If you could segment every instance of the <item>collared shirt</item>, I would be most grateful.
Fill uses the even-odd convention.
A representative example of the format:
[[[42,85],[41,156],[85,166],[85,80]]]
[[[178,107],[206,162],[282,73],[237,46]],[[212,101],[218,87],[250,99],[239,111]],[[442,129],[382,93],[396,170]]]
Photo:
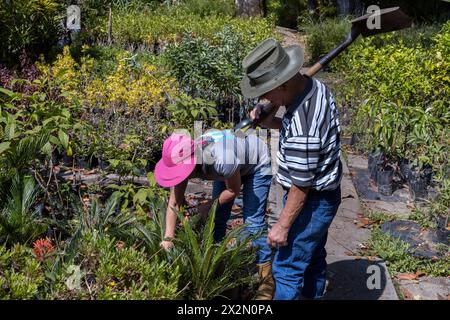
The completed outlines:
[[[293,184],[299,187],[308,187],[318,191],[327,190],[333,190],[339,187],[342,175],[342,165],[340,159],[340,128],[338,111],[332,94],[328,88],[318,80],[308,77],[308,83],[304,91],[298,95],[292,104],[287,107],[287,111],[283,118],[277,155],[277,162],[278,166],[277,181],[285,188],[290,188]]]

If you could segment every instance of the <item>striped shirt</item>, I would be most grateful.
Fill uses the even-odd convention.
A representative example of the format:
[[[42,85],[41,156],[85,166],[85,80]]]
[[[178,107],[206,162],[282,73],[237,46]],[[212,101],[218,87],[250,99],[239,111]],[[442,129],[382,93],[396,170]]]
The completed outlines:
[[[293,184],[299,187],[308,187],[318,191],[327,190],[333,190],[339,187],[342,174],[342,165],[340,159],[340,128],[337,108],[331,92],[324,84],[317,80],[308,77],[308,84],[303,92],[297,96],[293,103],[289,106],[283,118],[277,155],[277,162],[278,166],[277,181],[285,188],[290,188]]]

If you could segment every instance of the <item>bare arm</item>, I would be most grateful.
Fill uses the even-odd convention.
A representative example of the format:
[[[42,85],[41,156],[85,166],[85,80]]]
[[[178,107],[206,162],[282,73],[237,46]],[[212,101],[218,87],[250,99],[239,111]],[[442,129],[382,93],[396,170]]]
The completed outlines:
[[[165,238],[173,238],[175,234],[176,223],[177,219],[177,215],[179,211],[185,200],[184,195],[188,183],[188,179],[187,179],[175,187],[170,188],[170,195],[166,213],[165,234]]]
[[[307,196],[308,192],[308,188],[302,188],[292,185],[289,191],[287,200],[284,208],[279,218],[279,222],[282,227],[289,229],[296,218],[302,209],[306,201]]]
[[[283,246],[287,245],[287,236],[290,228],[300,212],[303,208],[306,201],[309,189],[307,188],[302,188],[292,185],[288,193],[288,197],[285,206],[282,211],[279,218],[278,222],[273,226],[269,233],[268,238],[268,244],[275,247],[279,246]]]
[[[218,198],[218,206],[232,201],[239,195],[241,186],[241,179],[240,172],[237,170],[231,177],[225,180],[226,189],[221,192]],[[199,207],[199,212],[203,217],[207,216],[210,210],[212,205],[216,199],[212,199],[212,200],[205,204]]]
[[[226,189],[220,194],[218,200],[218,204],[222,204],[227,203],[235,199],[239,194],[241,186],[241,176],[239,170],[237,170],[231,177],[225,180]]]

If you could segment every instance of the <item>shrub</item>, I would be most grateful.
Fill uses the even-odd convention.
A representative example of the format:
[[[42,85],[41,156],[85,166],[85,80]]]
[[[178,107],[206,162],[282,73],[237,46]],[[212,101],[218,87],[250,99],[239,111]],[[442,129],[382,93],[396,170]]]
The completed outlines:
[[[244,39],[242,35],[233,31],[231,27],[225,27],[221,32],[216,34],[213,40],[209,40],[199,37],[195,37],[191,34],[185,34],[181,42],[170,45],[164,53],[164,58],[167,63],[170,73],[178,79],[181,88],[190,95],[194,97],[202,97],[216,102],[220,116],[219,120],[226,120],[233,123],[236,116],[242,116],[243,112],[243,106],[239,83],[241,79],[242,71],[241,63],[245,56],[252,48]]]
[[[41,234],[46,231],[47,227],[43,222],[35,205],[36,199],[40,190],[39,190],[33,177],[29,176],[22,177],[17,175],[13,178],[11,188],[10,194],[6,200],[0,213],[0,241],[8,244],[25,243],[35,240]]]
[[[136,173],[134,167],[145,168],[147,161],[154,161],[159,151],[163,137],[159,130],[160,123],[166,116],[166,106],[177,93],[177,88],[173,85],[175,80],[163,75],[157,67],[146,62],[139,63],[134,57],[122,50],[118,51],[108,62],[104,61],[98,65],[95,60],[86,53],[78,62],[72,57],[67,46],[62,53],[52,65],[40,63],[39,68],[43,74],[51,79],[55,87],[64,92],[69,104],[79,105],[83,110],[79,117],[83,124],[79,131],[72,133],[75,148],[74,153],[77,157],[89,157],[93,155],[102,160],[111,160],[114,168],[123,173]],[[85,53],[90,48],[84,47]]]
[[[126,246],[107,236],[96,236],[95,233],[85,235],[79,250],[79,255],[76,260],[81,264],[84,276],[92,285],[89,291],[83,283],[82,288],[83,292],[82,296],[91,298],[102,299],[175,299],[178,295],[178,280],[180,276],[179,269],[170,265],[154,256],[150,257],[144,252],[144,248],[138,249],[138,248]]]
[[[10,64],[17,63],[20,55],[23,51],[33,55],[36,55],[46,50],[58,40],[58,36],[60,32],[58,24],[62,10],[60,1],[54,0],[16,0],[12,1],[2,1],[0,8],[0,20],[2,24],[0,31],[0,41],[2,44],[0,47],[0,61]]]
[[[216,33],[222,31],[225,26],[229,26],[233,31],[242,35],[243,39],[249,46],[253,47],[264,39],[272,36],[274,26],[270,21],[260,18],[243,19],[226,16],[214,15],[202,18],[197,15],[178,12],[163,14],[144,11],[117,13],[113,20],[113,38],[115,43],[121,46],[129,46],[138,47],[143,45],[152,49],[156,50],[155,46],[164,46],[168,43],[178,42],[184,33],[189,32],[196,36],[205,38],[209,40],[213,40]]]
[[[40,268],[40,264],[33,255],[31,249],[19,244],[15,244],[12,248],[8,249],[4,246],[0,246],[0,300],[9,299],[36,299],[41,288],[43,287],[45,279],[43,270]]]
[[[388,44],[382,47],[376,47],[369,38],[361,41],[359,45],[354,45],[338,61],[338,66],[343,73],[345,85],[338,88],[340,98],[349,101],[353,109],[352,131],[366,135],[366,151],[381,146],[392,161],[402,156],[411,160],[417,159],[420,164],[431,164],[436,168],[448,165],[448,159],[443,155],[448,154],[448,143],[450,114],[448,106],[448,98],[450,91],[450,80],[448,76],[450,69],[449,50],[450,24],[447,23],[433,39],[433,45],[425,49],[420,43],[413,47],[408,47],[401,41],[397,44]],[[383,41],[388,41],[393,36],[389,34],[380,36]]]
[[[335,18],[333,19],[326,19],[319,22],[315,22],[311,20],[303,22],[299,27],[307,36],[306,40],[308,52],[310,56],[310,63],[314,63],[330,51],[336,46],[344,40],[351,27],[349,20],[340,18]]]
[[[181,255],[177,258],[182,272],[181,284],[187,286],[187,298],[198,300],[209,299],[219,296],[225,291],[229,289],[235,288],[243,284],[249,284],[254,280],[250,274],[251,265],[254,261],[255,251],[249,248],[249,245],[254,238],[249,237],[241,241],[242,236],[243,226],[228,233],[220,243],[215,243],[213,234],[216,204],[211,209],[206,224],[197,231],[194,224],[189,221],[184,222],[177,235],[174,255]]]
[[[181,6],[181,10],[187,13],[198,15],[201,17],[213,15],[224,15],[233,16],[235,12],[235,5],[234,0],[217,0],[212,2],[207,0],[184,0]]]
[[[279,25],[286,27],[293,28],[297,28],[297,19],[302,11],[306,10],[307,6],[307,0],[272,0],[267,2],[267,10],[266,14],[274,17]]]

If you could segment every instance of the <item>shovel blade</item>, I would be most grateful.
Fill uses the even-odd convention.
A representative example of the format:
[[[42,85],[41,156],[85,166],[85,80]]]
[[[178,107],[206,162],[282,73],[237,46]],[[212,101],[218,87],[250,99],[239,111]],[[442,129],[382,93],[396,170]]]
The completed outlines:
[[[412,19],[405,14],[399,7],[390,7],[392,8],[387,8],[371,13],[365,15],[357,18],[351,21],[352,25],[352,29],[355,28],[364,37],[373,35],[402,29],[410,27],[412,23]]]

